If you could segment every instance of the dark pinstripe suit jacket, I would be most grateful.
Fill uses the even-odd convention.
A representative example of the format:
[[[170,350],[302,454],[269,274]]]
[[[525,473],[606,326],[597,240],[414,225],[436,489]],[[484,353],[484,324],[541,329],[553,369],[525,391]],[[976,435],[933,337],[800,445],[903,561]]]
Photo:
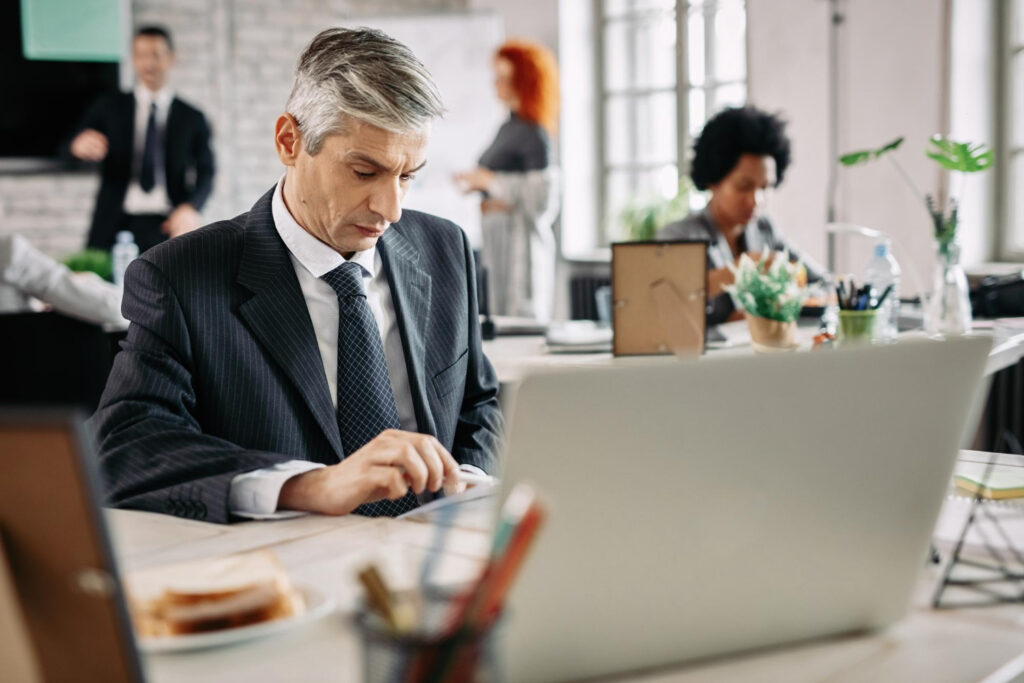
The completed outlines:
[[[248,213],[209,226],[157,246],[132,263],[126,274],[122,312],[132,322],[92,422],[99,443],[101,468],[109,504],[219,522],[231,521],[228,502],[231,479],[238,474],[294,459],[332,464],[343,457],[342,444],[312,323],[288,253],[275,228],[271,208],[272,191],[263,196]],[[418,427],[438,438],[458,461],[494,471],[501,425],[495,372],[481,350],[472,255],[464,233],[451,222],[414,211],[404,211],[402,219],[387,230],[378,243],[397,314]]]

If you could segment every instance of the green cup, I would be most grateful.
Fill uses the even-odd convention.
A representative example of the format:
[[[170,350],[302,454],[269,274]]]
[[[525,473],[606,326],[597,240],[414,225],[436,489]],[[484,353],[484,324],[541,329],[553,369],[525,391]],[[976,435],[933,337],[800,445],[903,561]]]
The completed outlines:
[[[875,330],[878,317],[879,309],[870,309],[866,310],[839,310],[839,322],[840,342],[845,343],[870,343],[875,337]]]

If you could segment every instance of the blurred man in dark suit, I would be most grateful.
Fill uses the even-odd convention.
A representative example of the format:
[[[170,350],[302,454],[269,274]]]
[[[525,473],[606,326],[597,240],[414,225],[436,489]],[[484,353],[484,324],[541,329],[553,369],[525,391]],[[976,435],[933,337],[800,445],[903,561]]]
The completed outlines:
[[[450,221],[401,208],[416,172],[424,166],[431,123],[444,109],[431,75],[404,45],[375,30],[329,29],[316,36],[299,59],[292,95],[276,123],[274,143],[285,174],[247,213],[200,229],[156,247],[133,262],[126,272],[123,313],[132,322],[94,420],[100,447],[100,465],[111,504],[217,522],[309,512],[331,514],[398,515],[444,488],[460,486],[460,471],[495,471],[501,423],[495,372],[482,352],[472,252],[464,232]]]
[[[102,178],[87,243],[89,247],[108,249],[114,244],[116,232],[128,229],[133,235],[142,252],[166,239],[192,230],[201,224],[200,212],[213,187],[214,166],[209,127],[202,112],[174,95],[167,78],[175,60],[171,36],[164,28],[144,26],[134,36],[132,59],[138,82],[134,91],[101,98],[90,108],[70,146],[71,154],[84,161],[101,162]]]

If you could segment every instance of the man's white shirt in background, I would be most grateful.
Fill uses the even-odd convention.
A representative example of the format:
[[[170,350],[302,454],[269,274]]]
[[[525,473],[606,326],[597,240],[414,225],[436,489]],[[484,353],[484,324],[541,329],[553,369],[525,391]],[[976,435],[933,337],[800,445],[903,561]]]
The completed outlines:
[[[174,97],[173,91],[167,86],[155,93],[139,83],[134,89],[135,109],[131,179],[128,186],[122,207],[125,213],[134,215],[147,214],[168,214],[173,209],[166,188],[165,147],[160,145],[161,152],[155,170],[155,184],[149,192],[142,190],[139,179],[151,103],[156,103],[156,122],[161,142],[164,138],[171,103]]]

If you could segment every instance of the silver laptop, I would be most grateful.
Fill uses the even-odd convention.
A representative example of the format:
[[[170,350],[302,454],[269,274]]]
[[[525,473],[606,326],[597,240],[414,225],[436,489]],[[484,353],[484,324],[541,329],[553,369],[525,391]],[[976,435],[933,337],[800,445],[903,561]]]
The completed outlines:
[[[924,341],[861,349],[766,356],[707,358],[686,364],[669,362],[539,374],[525,378],[514,402],[504,487],[531,480],[550,502],[551,513],[510,596],[504,628],[504,655],[511,681],[560,680],[623,672],[821,636],[885,626],[903,616],[925,559],[931,532],[946,490],[968,416],[978,397],[990,342],[978,337],[938,342]]]

